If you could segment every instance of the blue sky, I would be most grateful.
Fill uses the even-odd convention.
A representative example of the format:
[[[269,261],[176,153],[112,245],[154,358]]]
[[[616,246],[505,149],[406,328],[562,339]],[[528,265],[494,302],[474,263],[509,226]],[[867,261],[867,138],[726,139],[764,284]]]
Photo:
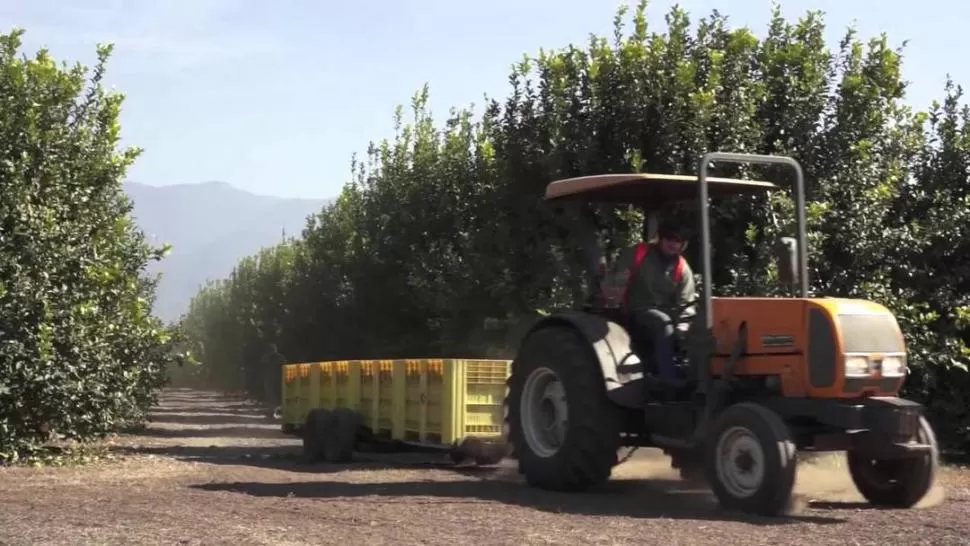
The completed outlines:
[[[10,0],[0,3],[0,31],[16,26],[26,28],[25,46],[29,52],[46,45],[57,58],[91,63],[98,41],[117,44],[106,80],[128,95],[122,121],[125,142],[146,148],[128,178],[153,185],[219,180],[256,193],[285,196],[334,197],[348,178],[351,154],[365,151],[369,141],[391,136],[393,108],[408,103],[415,90],[428,81],[433,109],[441,120],[450,107],[482,103],[482,95],[505,96],[510,65],[526,52],[584,42],[589,33],[609,35],[616,7],[626,2],[607,0],[492,0],[488,2],[417,0],[344,2],[300,0],[261,1],[247,0]],[[780,4],[790,18],[812,8],[824,10],[832,42],[854,21],[864,37],[886,31],[895,44],[907,40],[905,75],[912,83],[909,100],[921,108],[940,95],[947,71],[960,83],[970,83],[970,69],[962,53],[970,7],[953,1],[787,0]],[[679,3],[696,18],[717,7],[737,25],[746,25],[763,36],[771,6],[770,0],[721,1],[684,0]],[[659,30],[671,1],[652,1],[649,20]]]

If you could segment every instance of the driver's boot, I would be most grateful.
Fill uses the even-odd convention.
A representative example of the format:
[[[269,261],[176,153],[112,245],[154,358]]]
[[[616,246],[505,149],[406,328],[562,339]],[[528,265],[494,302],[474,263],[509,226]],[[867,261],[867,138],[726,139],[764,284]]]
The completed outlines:
[[[641,349],[642,345],[638,344],[633,348],[641,362],[643,377],[644,403],[648,404],[652,402],[663,402],[675,400],[679,389],[683,388],[685,382],[676,378],[672,362],[670,366],[670,378],[661,377],[658,356],[655,351]]]

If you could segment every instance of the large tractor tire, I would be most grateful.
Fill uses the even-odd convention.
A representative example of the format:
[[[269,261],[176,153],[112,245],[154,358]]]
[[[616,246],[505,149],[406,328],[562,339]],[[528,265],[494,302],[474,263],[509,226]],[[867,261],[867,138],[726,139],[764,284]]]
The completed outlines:
[[[871,504],[882,507],[903,508],[910,508],[917,504],[930,490],[934,484],[939,465],[939,453],[937,440],[934,431],[925,417],[920,417],[919,426],[916,437],[918,442],[932,445],[930,453],[915,458],[899,459],[875,459],[865,454],[851,451],[847,453],[849,472],[858,490]]]
[[[787,509],[795,481],[797,469],[796,449],[787,426],[777,414],[762,406],[752,403],[740,403],[729,407],[719,416],[712,427],[707,450],[707,479],[721,506],[726,509],[767,516],[775,516]]]
[[[619,430],[620,424],[618,408],[608,399],[599,365],[591,348],[582,336],[568,327],[554,326],[535,331],[527,339],[512,366],[512,372],[508,380],[509,394],[506,400],[508,433],[521,472],[529,485],[544,489],[562,491],[582,491],[608,480],[616,460],[620,441]]]

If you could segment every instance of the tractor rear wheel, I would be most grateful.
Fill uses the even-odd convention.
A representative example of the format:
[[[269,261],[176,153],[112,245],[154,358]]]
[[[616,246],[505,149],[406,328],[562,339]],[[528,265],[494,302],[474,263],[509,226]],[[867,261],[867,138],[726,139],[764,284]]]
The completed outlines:
[[[586,340],[570,327],[553,326],[536,331],[527,338],[512,365],[512,372],[508,380],[509,394],[506,399],[509,439],[518,460],[519,471],[531,486],[558,491],[581,491],[608,480],[615,462],[620,441],[618,410],[607,397],[598,361]]]
[[[932,445],[930,452],[915,458],[899,459],[875,459],[868,455],[851,451],[847,453],[848,466],[852,479],[860,493],[872,504],[877,506],[897,508],[910,508],[919,502],[933,486],[939,463],[939,456],[937,440],[931,426],[924,416],[920,418],[916,439],[920,443]]]
[[[707,457],[707,477],[715,495],[722,506],[727,509],[767,516],[777,515],[787,508],[794,485],[797,470],[796,449],[787,426],[778,415],[765,407],[754,403],[739,403],[725,409],[715,422],[710,435]]]

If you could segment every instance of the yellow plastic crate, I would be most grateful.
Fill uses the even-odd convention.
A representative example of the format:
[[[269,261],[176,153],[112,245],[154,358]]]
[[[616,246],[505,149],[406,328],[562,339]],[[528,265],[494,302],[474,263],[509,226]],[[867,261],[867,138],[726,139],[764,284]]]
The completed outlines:
[[[298,416],[299,406],[299,399],[296,381],[298,377],[298,364],[283,365],[283,369],[282,396],[281,394],[283,419],[284,423],[302,423]]]
[[[360,384],[361,376],[360,371],[361,365],[359,361],[340,361],[333,363],[334,369],[334,407],[344,407],[356,410],[360,410]]]
[[[297,423],[303,423],[310,409],[318,406],[319,401],[326,400],[320,390],[329,384],[324,378],[330,369],[333,363],[297,363],[283,366],[282,397],[282,410],[284,423],[290,424]]]
[[[319,385],[316,398],[311,398],[311,404],[314,399],[319,401],[319,407],[330,409],[337,407],[336,377],[335,372],[336,367],[334,362],[325,362],[317,364],[319,374],[318,383]]]
[[[506,394],[506,382],[510,372],[511,361],[485,361],[467,360],[464,367],[465,373],[464,382],[466,386],[464,404],[465,408],[464,431],[467,435],[480,436],[501,436],[504,417],[504,402]]]
[[[311,402],[311,386],[310,377],[311,364],[307,363],[302,363],[297,365],[297,378],[296,382],[297,388],[297,414],[302,423],[305,418],[310,408]]]
[[[502,434],[503,404],[511,361],[501,360],[383,360],[326,362],[317,364],[298,364],[284,366],[284,424],[301,427],[309,410],[315,408],[347,407],[359,412],[363,423],[379,436],[393,439],[448,444],[467,436],[497,437]]]

